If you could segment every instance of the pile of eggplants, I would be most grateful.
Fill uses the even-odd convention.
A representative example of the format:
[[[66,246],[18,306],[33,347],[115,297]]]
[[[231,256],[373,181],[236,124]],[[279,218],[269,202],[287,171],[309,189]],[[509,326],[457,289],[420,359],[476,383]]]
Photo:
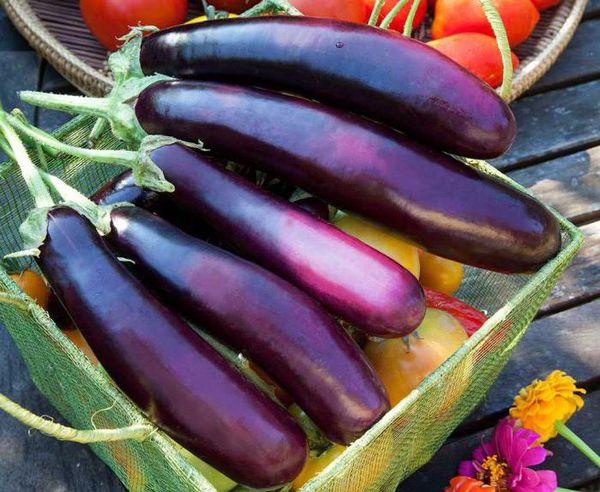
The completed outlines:
[[[509,148],[516,132],[513,113],[491,88],[433,49],[401,35],[363,25],[313,18],[264,18],[215,21],[175,28],[149,35],[142,44],[141,66],[146,74],[161,73],[185,79],[157,83],[143,90],[135,102],[135,115],[144,131],[204,144],[203,152],[178,143],[155,148],[149,156],[176,190],[160,195],[137,186],[130,172],[121,175],[94,195],[99,205],[127,201],[137,206],[112,209],[112,231],[103,242],[79,214],[61,207],[50,212],[47,238],[40,263],[52,286],[110,375],[150,418],[191,451],[243,485],[267,489],[290,482],[303,466],[307,453],[305,436],[287,414],[236,372],[175,313],[180,313],[224,344],[245,355],[293,398],[329,440],[350,445],[390,409],[384,389],[360,349],[341,327],[334,315],[379,338],[409,335],[423,320],[426,299],[417,280],[403,267],[319,217],[226,168],[229,161],[268,173],[337,207],[392,228],[425,250],[469,265],[505,273],[534,272],[560,249],[560,228],[553,214],[535,199],[443,152],[476,158],[497,157]],[[114,258],[118,255],[132,260],[131,272]]]

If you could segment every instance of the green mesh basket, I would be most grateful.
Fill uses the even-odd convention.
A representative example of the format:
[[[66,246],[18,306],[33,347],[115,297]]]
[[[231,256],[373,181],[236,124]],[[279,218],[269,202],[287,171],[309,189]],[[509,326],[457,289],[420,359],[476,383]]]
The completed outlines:
[[[490,320],[457,352],[433,373],[415,390],[326,469],[303,487],[301,491],[368,491],[393,490],[399,482],[427,462],[455,428],[475,407],[491,386],[561,273],[582,243],[582,236],[575,226],[556,213],[561,225],[563,242],[561,252],[534,275],[504,275],[467,267],[464,283],[458,294],[460,298],[491,315]],[[149,424],[134,404],[116,388],[102,370],[93,366],[61,332],[46,312],[20,291],[4,270],[0,269],[0,317],[19,348],[36,385],[73,427],[80,429],[92,429],[92,416],[97,427],[118,428],[140,423]],[[171,440],[158,430],[142,442],[132,440],[90,444],[95,453],[111,467],[128,489],[160,492],[215,491],[209,482],[181,456]],[[15,165],[6,164],[0,170],[3,180],[0,186],[1,228],[0,251],[1,255],[21,249],[18,227],[33,204]],[[52,171],[87,194],[92,193],[120,171],[115,166],[91,165],[80,160],[62,156],[49,162]],[[82,145],[92,127],[90,118],[77,117],[56,133],[71,144]],[[505,181],[515,187],[521,187],[485,163],[469,162],[474,166]],[[106,133],[99,143],[99,147],[117,147],[115,139]],[[30,266],[24,259],[17,268]]]

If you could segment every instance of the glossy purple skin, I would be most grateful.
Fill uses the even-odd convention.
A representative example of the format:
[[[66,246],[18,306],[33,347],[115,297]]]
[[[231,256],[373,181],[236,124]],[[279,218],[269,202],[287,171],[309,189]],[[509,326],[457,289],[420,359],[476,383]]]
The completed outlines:
[[[186,234],[163,219],[137,207],[126,207],[112,211],[113,230],[109,239],[120,253],[136,262],[136,267],[148,282],[161,292],[164,301],[171,304],[204,329],[245,355],[265,371],[288,393],[330,440],[347,445],[358,438],[387,412],[389,405],[385,390],[362,352],[319,304],[302,291],[270,272],[248,261]]]
[[[156,300],[111,253],[86,220],[70,209],[57,207],[49,213],[48,236],[41,250],[40,266],[77,326],[82,332],[102,365],[119,386],[151,419],[174,439],[195,454],[236,481],[257,488],[275,487],[291,481],[300,471],[306,458],[307,448],[306,438],[300,428],[285,412],[240,375],[211,347],[174,313]]]
[[[330,217],[330,213],[328,204],[322,200],[316,197],[305,197],[307,198],[302,198],[293,202],[296,206],[316,217],[318,217],[324,220],[329,221]]]
[[[433,48],[395,32],[378,29],[366,25],[326,19],[281,16],[226,20],[180,26],[158,32],[145,39],[141,54],[142,67],[147,74],[156,72],[191,79],[209,79],[259,85],[296,93],[358,113],[402,131],[428,145],[454,154],[483,159],[496,157],[508,150],[516,135],[516,122],[510,109],[493,89]]]
[[[245,256],[291,282],[315,298],[331,311],[370,334],[381,337],[398,337],[411,333],[420,324],[425,312],[425,301],[422,288],[410,272],[387,257],[328,223],[309,214],[287,201],[255,186],[242,178],[214,163],[204,154],[181,145],[169,145],[153,151],[150,157],[162,170],[167,180],[174,184],[175,192],[163,195],[180,208],[207,222],[218,234]]]
[[[154,85],[142,92],[136,104],[136,113],[143,128],[150,134],[167,134],[189,141],[202,140],[207,148],[224,158],[255,165],[264,171],[278,175],[343,210],[351,211],[396,230],[413,242],[434,254],[477,267],[508,273],[532,272],[557,253],[560,246],[560,232],[558,222],[548,209],[531,197],[446,155],[425,147],[392,130],[361,118],[314,102],[264,90],[221,84],[190,81],[176,81]]]

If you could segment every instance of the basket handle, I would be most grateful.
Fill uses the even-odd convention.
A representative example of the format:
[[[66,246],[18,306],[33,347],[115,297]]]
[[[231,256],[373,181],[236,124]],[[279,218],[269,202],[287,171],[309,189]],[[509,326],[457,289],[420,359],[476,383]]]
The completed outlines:
[[[46,418],[34,414],[0,393],[0,409],[15,418],[22,423],[42,433],[60,440],[70,441],[85,444],[103,442],[110,442],[133,439],[139,441],[144,441],[156,431],[156,427],[146,424],[135,424],[127,427],[112,429],[79,430],[56,423]]]

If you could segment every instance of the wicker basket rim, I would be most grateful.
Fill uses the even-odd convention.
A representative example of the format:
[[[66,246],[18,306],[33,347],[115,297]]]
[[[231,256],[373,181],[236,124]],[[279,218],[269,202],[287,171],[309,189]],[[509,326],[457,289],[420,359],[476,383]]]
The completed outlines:
[[[89,65],[75,55],[53,35],[47,29],[26,0],[0,0],[0,4],[4,7],[9,17],[19,31],[39,54],[44,58],[62,75],[84,93],[95,95],[106,93],[112,85],[110,77]],[[547,27],[542,37],[535,43],[543,49],[535,56],[525,58],[515,74],[508,101],[513,101],[527,90],[544,75],[567,45],[572,37],[583,15],[588,0],[566,0],[559,8],[560,10]]]

